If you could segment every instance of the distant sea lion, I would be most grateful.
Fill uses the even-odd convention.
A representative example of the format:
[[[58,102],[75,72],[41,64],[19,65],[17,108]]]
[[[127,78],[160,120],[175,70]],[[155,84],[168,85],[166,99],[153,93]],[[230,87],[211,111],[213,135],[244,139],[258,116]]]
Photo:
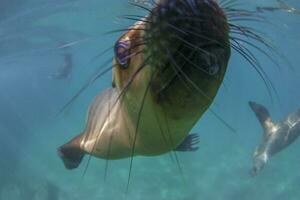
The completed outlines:
[[[69,77],[70,77],[73,67],[73,57],[71,53],[66,53],[62,56],[64,57],[64,61],[63,63],[55,73],[50,76],[50,78],[59,80],[66,79]]]
[[[77,167],[85,154],[89,154],[105,159],[120,159],[138,155],[145,156],[151,156],[160,155],[173,150],[194,150],[193,145],[197,137],[187,135],[212,102],[222,82],[230,55],[229,35],[229,28],[225,14],[215,0],[162,0],[157,3],[147,16],[141,19],[123,35],[115,44],[115,57],[113,63],[113,87],[103,92],[95,98],[89,109],[86,128],[81,134],[59,148],[59,153],[67,169],[72,169]]]
[[[273,122],[269,113],[267,109],[263,106],[257,103],[253,102],[249,102],[250,107],[255,113],[264,130],[264,132],[261,143],[256,149],[253,157],[254,161],[254,165],[251,174],[254,176],[258,174],[264,167],[271,157],[284,149],[296,140],[300,134],[300,108],[295,112],[290,114],[287,118],[278,123]]]
[[[259,12],[269,11],[270,12],[278,11],[282,11],[290,13],[294,13],[295,14],[300,15],[300,10],[287,4],[287,3],[281,0],[277,0],[278,4],[278,7],[256,7],[256,10]]]

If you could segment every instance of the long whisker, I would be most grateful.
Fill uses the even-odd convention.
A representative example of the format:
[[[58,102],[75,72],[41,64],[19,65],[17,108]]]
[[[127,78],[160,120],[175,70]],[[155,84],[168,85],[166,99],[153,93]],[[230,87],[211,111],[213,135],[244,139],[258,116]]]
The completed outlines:
[[[144,106],[145,100],[147,95],[153,79],[153,74],[150,79],[150,81],[147,86],[144,94],[142,100],[138,114],[138,116],[136,126],[134,137],[134,139],[131,153],[130,166],[129,171],[127,184],[126,189],[126,193],[128,192],[129,188],[130,181],[132,170],[133,163],[133,159],[135,154],[136,141],[137,141],[139,125],[140,125],[140,121],[142,113]]]
[[[231,47],[239,53],[242,57],[246,59],[246,60],[255,70],[261,78],[263,81],[266,87],[268,93],[271,100],[272,101],[273,101],[273,97],[271,90],[269,86],[269,82],[268,81],[265,77],[264,72],[263,74],[260,70],[261,67],[259,67],[257,62],[253,60],[253,59],[250,55],[246,53],[244,49],[241,48],[235,44],[231,44]]]
[[[78,98],[81,93],[97,80],[104,75],[110,71],[114,66],[110,66],[108,67],[107,67],[103,70],[99,72],[96,72],[96,76],[92,77],[94,78],[89,79],[89,81],[83,85],[73,97],[62,107],[56,115],[57,116],[61,114],[66,108],[74,102],[74,100]],[[110,63],[111,63],[112,58],[111,58],[104,62],[104,64],[99,68],[101,69],[106,66]]]
[[[243,42],[244,43],[254,48],[258,51],[260,52],[273,62],[273,64],[279,68],[280,68],[280,66],[275,60],[272,56],[271,56],[264,50],[257,45],[246,40],[238,37],[230,37],[230,39],[237,41]]]
[[[169,141],[170,141],[172,146],[175,146],[171,131],[170,132],[169,122],[167,118],[167,116],[164,110],[163,109],[164,118],[166,125],[167,129],[167,133],[169,137]],[[177,154],[175,150],[174,153],[173,151],[175,159],[180,175],[182,178],[185,183],[185,179],[184,175],[179,159]]]
[[[110,137],[107,151],[106,158],[107,158],[106,160],[105,167],[104,178],[104,182],[106,181],[107,177],[107,175],[109,163],[111,150],[112,142],[114,134],[113,133]],[[110,106],[109,104],[109,109],[111,109]]]
[[[137,4],[138,3],[129,2],[129,4],[135,7],[140,8],[143,10],[148,12],[152,14],[153,13],[151,9],[141,5]]]
[[[169,150],[170,149],[172,148],[171,144],[173,144],[169,141],[168,143],[167,137],[164,132],[162,126],[160,122],[160,120],[157,113],[157,110],[154,109],[154,112],[157,124],[158,124],[159,129],[164,141],[166,146],[168,146]],[[169,156],[170,154],[170,159],[173,161],[174,160],[172,152],[174,151],[170,151]]]

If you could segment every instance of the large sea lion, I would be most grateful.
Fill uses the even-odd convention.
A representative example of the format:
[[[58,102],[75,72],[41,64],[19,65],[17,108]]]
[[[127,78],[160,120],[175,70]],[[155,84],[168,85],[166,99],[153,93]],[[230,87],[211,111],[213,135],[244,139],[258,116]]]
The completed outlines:
[[[254,165],[251,174],[254,176],[258,174],[261,171],[272,156],[281,151],[287,147],[297,139],[300,134],[300,109],[293,113],[287,116],[287,118],[278,123],[274,123],[267,109],[263,106],[257,103],[253,102],[249,102],[250,107],[255,113],[258,119],[262,126],[264,131],[261,143],[256,149],[253,156],[254,161]]]
[[[195,135],[188,136],[191,129],[211,104],[223,80],[226,70],[231,51],[229,37],[229,27],[226,16],[216,1],[212,0],[162,0],[154,4],[154,9],[148,10],[150,14],[141,19],[124,34],[120,38],[115,45],[115,57],[113,61],[113,86],[100,94],[95,98],[89,109],[87,122],[85,130],[73,139],[59,148],[58,152],[67,168],[72,169],[77,167],[86,153],[104,159],[119,159],[134,156],[151,156],[160,155],[175,150],[194,150]]]

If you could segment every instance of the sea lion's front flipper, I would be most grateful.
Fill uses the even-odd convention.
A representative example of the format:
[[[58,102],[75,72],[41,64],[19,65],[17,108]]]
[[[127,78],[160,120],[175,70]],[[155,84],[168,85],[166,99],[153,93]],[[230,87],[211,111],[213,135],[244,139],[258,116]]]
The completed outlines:
[[[273,122],[272,121],[271,117],[268,110],[262,105],[259,104],[251,101],[249,101],[249,105],[256,115],[259,121],[263,127],[266,134],[272,133],[272,131],[270,131],[274,126]]]
[[[175,149],[173,150],[176,151],[194,151],[198,150],[198,148],[200,147],[196,146],[199,142],[199,138],[198,134],[194,134],[196,133],[188,135],[180,145]]]
[[[78,167],[82,160],[85,154],[85,152],[80,148],[80,144],[84,136],[80,135],[58,148],[58,154],[62,160],[64,164],[67,169],[74,169]]]

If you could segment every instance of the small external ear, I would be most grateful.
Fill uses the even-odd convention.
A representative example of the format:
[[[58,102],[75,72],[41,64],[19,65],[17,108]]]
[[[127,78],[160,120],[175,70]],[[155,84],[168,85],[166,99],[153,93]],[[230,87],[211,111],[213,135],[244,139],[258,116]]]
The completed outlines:
[[[126,38],[122,38],[116,43],[115,48],[115,57],[117,62],[121,68],[125,69],[129,66],[130,60],[130,56],[131,42],[129,38],[130,37],[124,37]]]

